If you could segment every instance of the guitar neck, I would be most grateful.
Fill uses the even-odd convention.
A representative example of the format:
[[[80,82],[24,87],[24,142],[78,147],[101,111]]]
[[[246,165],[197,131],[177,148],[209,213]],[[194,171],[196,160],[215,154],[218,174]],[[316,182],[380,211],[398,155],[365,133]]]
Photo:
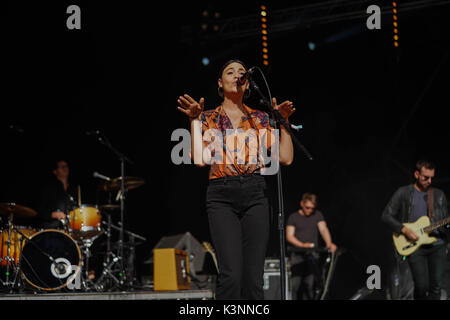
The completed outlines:
[[[423,230],[428,233],[431,232],[436,229],[446,224],[450,223],[450,217],[448,217],[435,223],[430,225],[430,226],[425,227]]]

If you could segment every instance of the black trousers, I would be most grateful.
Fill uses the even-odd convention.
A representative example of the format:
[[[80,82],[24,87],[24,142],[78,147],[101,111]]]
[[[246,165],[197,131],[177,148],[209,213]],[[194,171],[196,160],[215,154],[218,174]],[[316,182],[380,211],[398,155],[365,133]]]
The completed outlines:
[[[219,269],[216,290],[216,299],[252,299],[264,300],[263,286],[264,264],[267,246],[269,238],[270,220],[269,202],[265,192],[266,185],[264,177],[258,174],[223,178],[211,180],[207,188],[206,205],[212,242],[215,248]]]
[[[292,300],[311,300],[315,299],[315,290],[314,286],[316,281],[320,279],[320,274],[319,255],[316,253],[293,253],[291,256],[291,280]]]
[[[446,256],[446,245],[425,245],[408,257],[408,261],[412,274],[414,282],[414,299],[419,300],[439,300],[441,295],[441,290],[444,286],[444,279]]]

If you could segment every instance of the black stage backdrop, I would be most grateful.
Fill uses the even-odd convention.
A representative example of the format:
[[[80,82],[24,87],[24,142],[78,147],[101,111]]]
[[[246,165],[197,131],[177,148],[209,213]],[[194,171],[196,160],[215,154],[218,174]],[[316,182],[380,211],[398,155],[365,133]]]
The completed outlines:
[[[1,138],[0,202],[14,202],[36,208],[40,186],[51,175],[49,166],[54,158],[65,158],[70,162],[72,183],[81,185],[83,203],[102,203],[95,186],[100,182],[91,175],[95,171],[114,178],[120,175],[120,163],[115,155],[85,132],[96,130],[103,132],[115,147],[135,162],[126,166],[126,175],[140,177],[147,181],[143,187],[130,191],[126,200],[125,228],[148,238],[138,249],[138,271],[144,271],[143,262],[161,237],[190,231],[199,241],[210,241],[205,205],[207,170],[188,165],[174,165],[171,160],[171,150],[178,143],[170,138],[176,128],[188,128],[188,119],[176,109],[178,96],[187,93],[196,99],[206,97],[206,109],[215,108],[220,102],[217,92],[218,69],[230,58],[242,59],[249,66],[262,66],[260,34],[242,38],[200,38],[201,12],[206,8],[222,12],[219,20],[259,14],[259,2],[223,3],[208,6],[206,2],[160,3],[156,6],[134,2],[81,1],[67,2],[8,2],[2,28],[4,32],[2,74],[3,78],[0,126]],[[348,250],[338,266],[329,297],[344,300],[365,284],[367,266],[373,264],[385,266],[391,251],[390,233],[380,223],[380,214],[395,189],[412,181],[412,167],[419,157],[431,158],[438,165],[435,185],[450,194],[450,164],[448,118],[444,115],[448,105],[449,39],[445,18],[450,8],[448,4],[404,12],[399,6],[400,49],[393,46],[392,15],[382,15],[382,30],[367,30],[366,25],[366,4],[359,19],[323,24],[299,25],[287,31],[269,34],[270,68],[263,68],[273,94],[279,101],[292,100],[297,110],[290,119],[292,123],[304,125],[297,136],[313,155],[315,161],[310,161],[296,148],[294,164],[282,169],[286,217],[297,209],[302,192],[313,192],[319,195],[320,209],[325,215],[335,243]],[[269,256],[278,256],[276,178],[268,177],[274,211]],[[81,8],[82,30],[67,30],[67,6],[75,4]],[[297,5],[278,2],[268,10],[286,9]],[[253,95],[248,104],[252,107],[264,109]],[[380,7],[390,12],[392,4],[379,2]],[[307,48],[310,41],[317,43],[314,51]],[[209,65],[202,65],[202,57],[209,57]],[[257,78],[260,87],[265,88],[261,78]]]

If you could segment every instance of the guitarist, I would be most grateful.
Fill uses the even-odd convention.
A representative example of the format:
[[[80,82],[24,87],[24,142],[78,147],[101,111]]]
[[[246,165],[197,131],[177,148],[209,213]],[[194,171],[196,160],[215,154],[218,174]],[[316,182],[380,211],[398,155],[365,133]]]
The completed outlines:
[[[432,180],[435,175],[435,166],[432,162],[425,160],[421,160],[416,163],[414,174],[415,180],[413,184],[401,187],[396,191],[385,208],[382,214],[382,221],[394,232],[404,234],[409,240],[414,241],[420,237],[412,230],[403,225],[404,223],[414,222],[422,216],[428,216],[431,223],[444,219],[448,217],[448,212],[447,201],[444,192],[431,186]],[[429,235],[436,237],[437,241],[431,244],[421,246],[417,251],[406,258],[411,270],[414,283],[414,299],[422,299],[439,300],[443,286],[446,255],[446,245],[447,241],[444,227],[439,229]]]

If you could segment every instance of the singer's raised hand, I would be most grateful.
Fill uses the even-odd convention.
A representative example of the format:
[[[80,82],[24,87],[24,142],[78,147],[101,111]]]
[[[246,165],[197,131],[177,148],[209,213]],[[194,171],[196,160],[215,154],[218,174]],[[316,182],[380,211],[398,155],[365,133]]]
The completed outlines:
[[[279,110],[283,118],[287,120],[289,116],[293,114],[295,112],[295,108],[293,108],[293,102],[289,101],[286,101],[279,105],[277,105],[277,102],[275,97],[273,97],[272,102],[274,109]]]
[[[193,119],[197,118],[198,119],[204,107],[204,98],[200,98],[199,102],[196,101],[191,97],[187,94],[184,94],[184,96],[180,96],[177,101],[179,105],[177,108],[179,110],[185,114],[190,118]]]

